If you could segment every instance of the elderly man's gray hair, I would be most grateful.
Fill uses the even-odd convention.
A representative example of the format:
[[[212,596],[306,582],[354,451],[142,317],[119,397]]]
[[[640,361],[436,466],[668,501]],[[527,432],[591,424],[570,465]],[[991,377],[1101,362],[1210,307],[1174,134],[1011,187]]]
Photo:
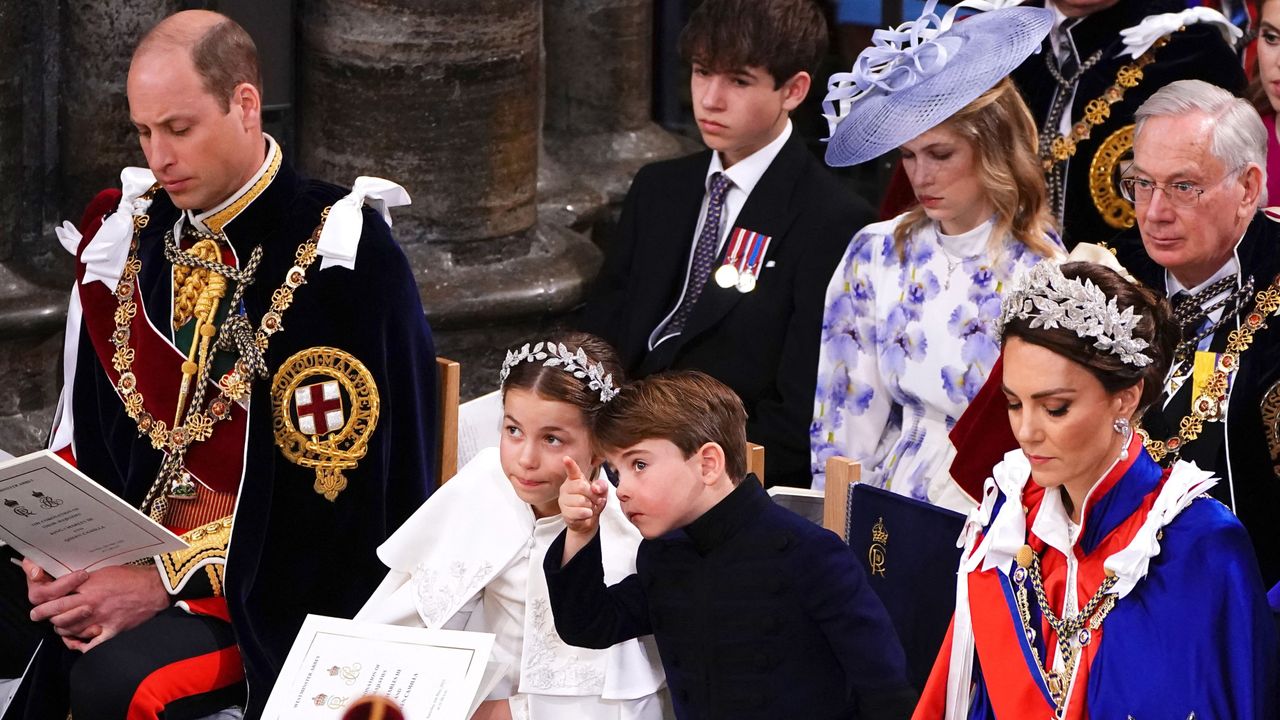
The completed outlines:
[[[1256,164],[1262,171],[1259,207],[1266,203],[1267,131],[1257,111],[1246,101],[1221,88],[1200,80],[1180,80],[1169,84],[1154,93],[1135,112],[1135,143],[1149,118],[1178,116],[1193,112],[1201,112],[1216,120],[1211,132],[1210,152],[1232,172],[1240,171],[1250,163]]]

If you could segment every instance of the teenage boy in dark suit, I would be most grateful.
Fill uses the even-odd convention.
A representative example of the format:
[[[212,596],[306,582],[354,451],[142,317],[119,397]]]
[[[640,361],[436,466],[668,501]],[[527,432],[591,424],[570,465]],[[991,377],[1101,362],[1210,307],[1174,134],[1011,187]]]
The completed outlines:
[[[641,168],[624,203],[617,237],[608,249],[605,264],[577,324],[613,343],[633,377],[668,369],[700,369],[725,383],[741,397],[748,413],[747,438],[767,447],[767,483],[808,487],[810,483],[808,429],[812,416],[824,289],[855,231],[873,220],[868,205],[846,189],[808,152],[788,117],[810,91],[813,70],[827,50],[827,25],[814,0],[707,0],[693,14],[681,37],[681,54],[691,65],[691,91],[695,116],[707,151]]]

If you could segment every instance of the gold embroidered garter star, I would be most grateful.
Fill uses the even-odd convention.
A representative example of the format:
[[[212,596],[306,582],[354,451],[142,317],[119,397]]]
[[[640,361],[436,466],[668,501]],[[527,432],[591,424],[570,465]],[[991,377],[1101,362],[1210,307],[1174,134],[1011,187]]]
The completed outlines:
[[[563,343],[541,342],[533,345],[526,343],[518,351],[508,350],[500,372],[500,383],[504,384],[512,368],[523,362],[540,362],[547,367],[558,367],[579,379],[586,380],[589,388],[598,392],[602,403],[607,403],[615,397],[619,391],[613,384],[611,373],[606,374],[602,364],[591,362],[582,348],[578,348],[576,352],[570,352]]]
[[[1103,291],[1087,279],[1065,278],[1057,262],[1042,261],[1021,277],[1003,301],[999,326],[1002,332],[1005,325],[1014,318],[1031,320],[1030,327],[1050,329],[1060,327],[1073,331],[1081,338],[1094,338],[1094,347],[1119,356],[1123,363],[1139,368],[1146,367],[1153,359],[1142,351],[1149,347],[1148,341],[1134,335],[1142,316],[1135,314],[1131,306],[1120,311],[1115,298],[1108,299]]]

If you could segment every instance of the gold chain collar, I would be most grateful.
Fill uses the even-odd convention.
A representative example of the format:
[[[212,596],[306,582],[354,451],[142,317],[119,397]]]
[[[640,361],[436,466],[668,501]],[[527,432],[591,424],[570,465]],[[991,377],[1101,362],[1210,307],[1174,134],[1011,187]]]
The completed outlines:
[[[1193,400],[1189,414],[1182,418],[1178,434],[1163,441],[1152,439],[1146,431],[1138,429],[1148,452],[1155,461],[1162,464],[1167,459],[1171,462],[1176,459],[1184,446],[1197,439],[1202,431],[1205,422],[1217,420],[1223,415],[1231,378],[1239,368],[1240,355],[1250,347],[1258,330],[1267,326],[1267,318],[1280,310],[1280,275],[1270,285],[1256,295],[1255,306],[1244,318],[1243,324],[1228,335],[1226,351],[1219,357],[1213,374],[1205,385],[1204,392]]]
[[[174,497],[193,498],[195,485],[182,465],[188,447],[211,436],[215,423],[231,416],[232,403],[244,400],[249,394],[253,377],[249,369],[238,359],[234,369],[218,381],[219,394],[203,408],[193,401],[182,423],[170,429],[163,420],[156,418],[143,408],[145,402],[132,369],[136,350],[130,346],[130,324],[138,310],[135,296],[141,263],[137,255],[139,234],[149,224],[149,215],[134,216],[134,232],[127,261],[115,292],[117,308],[114,314],[115,328],[110,340],[115,348],[111,365],[120,374],[115,386],[123,402],[126,413],[137,425],[140,436],[147,435],[153,447],[167,454],[156,480],[143,502],[142,509],[158,522],[163,522],[168,503],[160,491],[168,487]],[[317,257],[316,246],[329,211],[327,206],[321,213],[321,222],[295,252],[296,264],[287,271],[283,284],[272,293],[270,310],[265,313],[255,333],[255,344],[264,354],[272,335],[282,329],[282,315],[292,303],[294,290],[306,282],[306,272]]]
[[[1122,101],[1127,90],[1137,86],[1143,79],[1143,69],[1154,61],[1155,52],[1169,42],[1169,35],[1156,41],[1147,51],[1133,62],[1122,66],[1117,72],[1115,81],[1102,95],[1086,104],[1083,118],[1074,124],[1069,134],[1065,136],[1055,131],[1041,148],[1041,159],[1044,170],[1051,170],[1053,166],[1070,158],[1074,155],[1080,142],[1089,138],[1093,128],[1105,122],[1111,116],[1111,106]]]
[[[1081,648],[1090,644],[1094,633],[1100,629],[1104,620],[1116,604],[1117,595],[1110,591],[1118,581],[1115,572],[1108,570],[1102,584],[1077,615],[1071,618],[1058,618],[1053,612],[1043,587],[1039,558],[1029,545],[1024,545],[1018,552],[1012,579],[1016,586],[1015,597],[1024,634],[1038,670],[1055,704],[1056,716],[1061,717],[1064,711],[1076,669]],[[1063,670],[1059,672],[1046,670],[1034,641],[1037,633],[1030,616],[1027,586],[1029,579],[1043,617],[1057,635],[1059,653],[1063,660]],[[1073,638],[1079,646],[1071,646]]]

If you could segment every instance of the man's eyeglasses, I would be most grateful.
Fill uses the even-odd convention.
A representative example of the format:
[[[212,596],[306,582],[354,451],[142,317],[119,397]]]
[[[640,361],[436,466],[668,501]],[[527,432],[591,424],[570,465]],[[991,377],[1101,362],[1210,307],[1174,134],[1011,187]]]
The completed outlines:
[[[1140,177],[1125,177],[1120,180],[1121,193],[1125,199],[1135,203],[1139,202],[1148,203],[1157,189],[1161,190],[1170,203],[1179,207],[1189,207],[1197,205],[1200,198],[1208,189],[1235,175],[1233,171],[1227,173],[1224,177],[1206,187],[1194,183],[1183,181],[1168,183],[1159,183],[1149,179]]]

